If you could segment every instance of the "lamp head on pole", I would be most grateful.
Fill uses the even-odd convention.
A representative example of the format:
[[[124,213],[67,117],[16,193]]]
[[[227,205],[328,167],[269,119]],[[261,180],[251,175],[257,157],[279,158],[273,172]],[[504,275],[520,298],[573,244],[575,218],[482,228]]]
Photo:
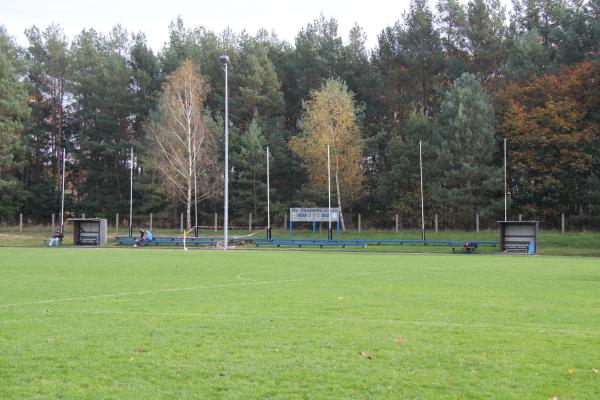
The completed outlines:
[[[219,60],[224,66],[228,64],[229,64],[229,57],[226,55],[221,55],[219,58]]]

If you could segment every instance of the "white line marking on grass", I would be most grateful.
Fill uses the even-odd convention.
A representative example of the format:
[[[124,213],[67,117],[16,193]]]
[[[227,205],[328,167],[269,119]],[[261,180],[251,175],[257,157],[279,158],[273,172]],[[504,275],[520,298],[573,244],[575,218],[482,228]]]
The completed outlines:
[[[291,279],[272,281],[247,281],[225,284],[220,284],[214,285],[177,288],[159,289],[139,291],[132,291],[104,294],[52,299],[42,300],[38,301],[8,304],[4,304],[0,305],[0,309],[4,309],[21,306],[34,305],[39,305],[56,303],[77,301],[95,299],[99,299],[132,296],[140,296],[148,294],[199,290],[203,289],[224,288],[242,286],[267,285],[285,283],[291,283],[332,278],[376,275],[402,272],[399,268],[398,270],[361,273],[321,276],[315,276],[307,278]]]
[[[596,331],[581,330],[566,328],[553,328],[541,326],[518,326],[486,324],[474,324],[458,323],[443,321],[417,321],[413,320],[358,318],[340,317],[298,316],[283,315],[269,316],[262,315],[252,318],[245,314],[221,313],[168,312],[124,311],[68,311],[64,312],[56,310],[52,312],[56,314],[74,315],[79,314],[102,315],[123,315],[158,316],[169,317],[218,318],[249,319],[280,320],[297,320],[327,322],[376,323],[438,327],[448,329],[465,329],[522,331],[543,334],[556,334],[578,336],[600,336],[600,332]]]

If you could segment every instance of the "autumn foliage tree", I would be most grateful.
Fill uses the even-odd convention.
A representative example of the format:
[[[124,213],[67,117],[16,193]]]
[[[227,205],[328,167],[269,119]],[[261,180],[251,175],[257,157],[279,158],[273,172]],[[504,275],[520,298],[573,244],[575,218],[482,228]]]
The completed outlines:
[[[597,115],[600,102],[600,95],[597,88],[600,64],[584,62],[574,66],[562,68],[559,73],[545,75],[525,84],[509,84],[498,98],[499,134],[509,140],[509,176],[514,203],[518,210],[530,216],[555,220],[561,212],[577,214],[589,205],[582,203],[585,198],[586,184],[598,163],[598,156],[594,151],[599,139],[600,125]]]
[[[167,77],[159,103],[158,117],[148,125],[148,129],[154,142],[154,149],[152,162],[163,176],[167,188],[185,204],[187,228],[191,230],[191,210],[195,197],[192,193],[195,189],[194,180],[197,179],[199,183],[198,187],[203,191],[200,198],[210,195],[215,189],[215,169],[216,161],[211,147],[215,138],[205,124],[204,102],[208,91],[207,85],[195,66],[191,61],[187,61],[177,70]]]
[[[328,182],[327,177],[327,146],[330,146],[332,176],[338,206],[340,210],[341,226],[345,229],[342,210],[343,201],[351,203],[359,199],[363,193],[364,174],[361,165],[364,147],[357,122],[357,110],[352,94],[344,83],[338,80],[329,80],[318,90],[311,91],[309,100],[304,105],[304,113],[300,124],[302,134],[291,139],[290,146],[295,153],[303,160],[308,172],[310,183],[316,190],[326,190]]]

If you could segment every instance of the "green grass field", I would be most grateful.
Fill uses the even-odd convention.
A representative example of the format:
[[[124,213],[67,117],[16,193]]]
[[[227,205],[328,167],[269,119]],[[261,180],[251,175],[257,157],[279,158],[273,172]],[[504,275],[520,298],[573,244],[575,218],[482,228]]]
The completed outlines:
[[[480,255],[427,255],[317,252],[249,251],[191,251],[156,249],[64,249],[1,248],[0,257],[0,399],[79,399],[266,398],[549,399],[597,399],[600,395],[600,260],[593,258],[544,257]]]

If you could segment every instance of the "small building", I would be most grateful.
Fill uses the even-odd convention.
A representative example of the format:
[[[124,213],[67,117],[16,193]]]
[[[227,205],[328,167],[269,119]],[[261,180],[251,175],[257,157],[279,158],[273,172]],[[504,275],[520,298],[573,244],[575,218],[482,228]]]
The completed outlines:
[[[500,227],[500,250],[504,253],[536,254],[538,250],[539,221],[499,221]]]
[[[77,246],[102,246],[107,244],[107,220],[98,218],[72,218],[67,220],[72,222],[74,227],[74,232],[73,243]]]

